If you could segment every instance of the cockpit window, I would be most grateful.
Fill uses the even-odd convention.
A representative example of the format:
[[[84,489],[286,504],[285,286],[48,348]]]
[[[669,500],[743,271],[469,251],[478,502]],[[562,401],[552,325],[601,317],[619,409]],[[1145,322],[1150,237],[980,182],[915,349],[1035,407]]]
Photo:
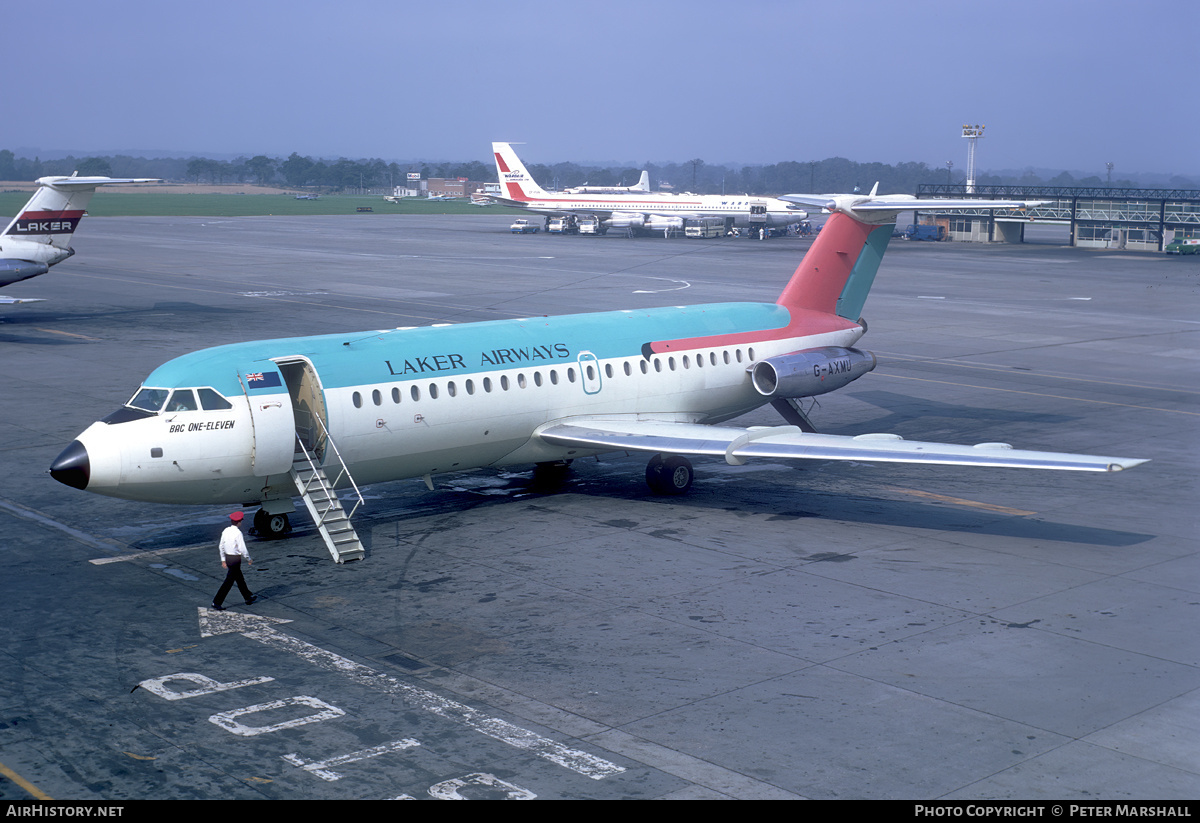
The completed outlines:
[[[127,405],[152,412],[158,412],[162,407],[167,398],[169,391],[164,389],[158,389],[142,388],[134,396]]]
[[[200,399],[201,407],[205,410],[224,410],[231,409],[232,405],[222,396],[213,389],[206,388],[202,388],[197,390]]]
[[[193,411],[198,409],[194,392],[190,389],[176,389],[172,395],[166,406],[166,410],[170,412]]]

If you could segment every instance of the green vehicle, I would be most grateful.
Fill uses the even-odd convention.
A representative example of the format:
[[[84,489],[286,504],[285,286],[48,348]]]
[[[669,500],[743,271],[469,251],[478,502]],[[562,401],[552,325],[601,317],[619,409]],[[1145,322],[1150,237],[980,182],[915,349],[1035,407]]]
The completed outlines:
[[[1200,238],[1179,238],[1165,246],[1165,252],[1169,254],[1200,254]]]

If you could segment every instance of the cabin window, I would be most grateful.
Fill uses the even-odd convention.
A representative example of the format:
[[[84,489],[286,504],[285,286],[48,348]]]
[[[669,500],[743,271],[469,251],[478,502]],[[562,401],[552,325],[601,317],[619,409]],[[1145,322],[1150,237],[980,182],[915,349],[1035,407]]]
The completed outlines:
[[[535,386],[540,387],[543,385],[543,380],[542,376],[540,372],[534,372],[534,380]]]
[[[640,371],[644,374],[648,374],[648,370],[647,361],[643,360],[639,362]]]
[[[556,385],[558,384],[558,377],[557,370],[552,369],[550,373],[550,380],[551,384]]]
[[[456,397],[457,391],[456,384],[452,381],[447,382],[446,390],[449,397]]]
[[[723,352],[723,359],[725,364],[730,364],[730,355],[727,350]]]
[[[169,394],[169,391],[165,389],[148,389],[144,388],[139,390],[127,405],[148,411],[157,412],[161,409]]]
[[[735,353],[737,362],[742,362],[743,357],[741,348],[738,348]]]
[[[492,390],[492,381],[488,376],[483,379],[483,387],[485,392],[490,393]]]
[[[626,360],[623,365],[624,372],[626,376],[630,376],[632,372],[631,364]]]
[[[527,383],[525,375],[521,372],[517,377],[517,382],[519,387],[523,389],[527,387]]]
[[[410,390],[410,394],[413,401],[420,401],[420,391],[418,386],[413,385]]]
[[[399,404],[401,401],[401,393],[399,387],[393,387],[391,391],[391,395],[394,403]]]
[[[586,368],[587,380],[591,381],[595,379],[595,370],[593,366],[589,364]]]
[[[690,366],[689,357],[685,355],[682,359],[682,367],[687,370]]]
[[[717,363],[717,356],[715,352],[710,352],[709,356],[710,364],[715,366]]]
[[[352,401],[355,408],[362,408],[362,396],[359,392],[355,391],[352,395]]]
[[[372,391],[372,397],[373,403],[377,406],[382,405],[382,393],[377,389]]]
[[[668,366],[670,371],[676,371],[676,362],[674,357],[668,357]]]
[[[475,389],[473,380],[467,379],[465,382],[465,388],[468,395],[473,395]]]
[[[660,359],[656,358],[654,361],[654,367],[656,372],[662,372],[662,363]]]
[[[437,384],[431,383],[429,386],[429,395],[431,399],[437,399],[438,395],[438,389]]]
[[[197,390],[199,397],[202,409],[207,410],[227,410],[233,407],[224,397],[214,390],[209,388],[202,388]]]
[[[169,412],[194,411],[198,409],[194,392],[190,389],[176,389],[172,395],[170,400],[167,404],[166,409]]]
[[[750,361],[754,361],[755,357],[754,350],[753,348],[749,348],[748,351],[748,358]]]
[[[502,375],[500,379],[500,386],[502,390],[507,391],[509,388],[509,381],[507,375]]]
[[[608,378],[612,378],[614,372],[611,364],[605,364],[605,373]]]
[[[575,372],[574,368],[568,368],[567,373],[568,378],[569,382],[574,383],[576,379]]]
[[[704,364],[704,354],[698,354],[695,361],[698,368],[702,368]]]

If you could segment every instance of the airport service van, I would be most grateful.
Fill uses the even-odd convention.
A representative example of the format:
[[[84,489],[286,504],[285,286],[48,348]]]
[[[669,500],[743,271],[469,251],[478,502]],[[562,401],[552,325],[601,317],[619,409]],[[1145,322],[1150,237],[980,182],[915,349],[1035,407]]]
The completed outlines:
[[[1200,238],[1180,238],[1166,245],[1165,252],[1169,254],[1200,254]]]
[[[517,218],[511,225],[509,230],[513,233],[538,233],[539,227],[536,223],[524,218]]]

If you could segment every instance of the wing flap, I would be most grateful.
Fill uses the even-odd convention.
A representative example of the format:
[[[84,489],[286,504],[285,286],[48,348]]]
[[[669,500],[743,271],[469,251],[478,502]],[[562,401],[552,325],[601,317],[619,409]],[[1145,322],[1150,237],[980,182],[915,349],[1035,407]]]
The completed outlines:
[[[723,457],[731,465],[741,465],[751,458],[838,460],[1087,471],[1117,471],[1147,462],[1137,459],[1011,449],[1007,444],[985,443],[976,446],[904,440],[895,435],[877,434],[850,436],[808,433],[792,426],[747,429],[660,420],[623,418],[574,418],[547,424],[537,431],[536,438],[553,445],[598,450],[620,450]]]

